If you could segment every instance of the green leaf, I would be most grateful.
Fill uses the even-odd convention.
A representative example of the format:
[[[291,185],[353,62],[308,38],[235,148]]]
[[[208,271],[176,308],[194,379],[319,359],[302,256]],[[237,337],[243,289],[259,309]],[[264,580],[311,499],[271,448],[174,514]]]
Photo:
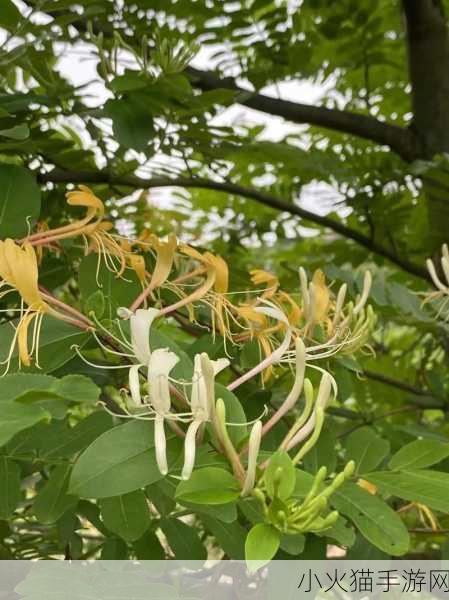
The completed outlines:
[[[14,31],[18,26],[22,18],[20,13],[18,9],[14,3],[10,0],[2,0],[2,4],[0,14],[0,26],[10,31]]]
[[[245,560],[249,561],[248,568],[250,572],[254,572],[266,564],[274,557],[280,546],[280,534],[273,526],[263,523],[259,523],[251,528],[245,542]]]
[[[106,303],[105,296],[101,290],[97,290],[88,297],[85,303],[85,313],[89,315],[92,311],[98,319],[101,319],[105,311]]]
[[[137,560],[163,560],[165,557],[165,553],[156,534],[151,531],[147,531],[142,537],[133,544],[133,547]]]
[[[336,467],[337,457],[336,449],[337,441],[334,425],[334,422],[325,423],[325,424],[317,442],[307,454],[303,460],[304,467],[310,472],[315,473],[323,466],[325,466],[329,474],[333,473]]]
[[[120,144],[126,148],[143,152],[147,149],[148,145],[154,134],[153,118],[149,110],[149,104],[143,94],[136,93],[123,99],[111,99],[106,102],[104,109],[105,116],[111,118],[113,122],[113,132],[115,137]]]
[[[230,503],[214,505],[213,504],[209,505],[202,504],[200,505],[184,501],[182,501],[182,505],[187,509],[191,508],[193,513],[194,512],[201,517],[204,515],[226,523],[231,523],[237,520],[237,507],[235,502],[230,502]]]
[[[336,541],[340,546],[350,547],[354,544],[356,536],[353,528],[349,526],[346,520],[340,515],[335,524],[330,528],[325,531],[321,534],[317,534],[321,537],[323,536],[329,538]]]
[[[29,428],[41,421],[51,419],[48,412],[37,406],[7,403],[1,406],[0,423],[0,447],[4,445],[12,439],[12,437],[21,431]]]
[[[21,498],[20,483],[21,485],[20,470],[18,464],[9,459],[4,456],[0,456],[0,520],[7,520],[11,518]]]
[[[27,234],[29,226],[35,222],[39,216],[41,207],[41,196],[40,189],[36,182],[35,178],[30,171],[20,166],[8,164],[0,164],[0,239],[8,238],[21,238]],[[2,6],[1,14],[3,14],[3,3]]]
[[[204,560],[208,557],[206,549],[201,542],[195,529],[176,519],[164,519],[160,521],[160,526],[177,560]]]
[[[140,489],[126,494],[102,499],[100,503],[102,518],[105,525],[109,530],[128,542],[132,542],[140,539],[150,525],[150,517],[149,508],[144,494]]]
[[[68,375],[58,380],[56,384],[53,387],[53,391],[59,396],[70,401],[86,404],[94,404],[98,401],[100,393],[100,388],[91,381],[88,377],[78,374],[71,375]]]
[[[293,535],[285,534],[281,536],[280,543],[280,548],[285,552],[293,556],[298,556],[303,552],[305,545],[306,537],[302,534],[297,534]]]
[[[247,419],[243,408],[237,396],[223,385],[216,383],[215,386],[215,397],[223,400],[226,410],[226,421],[230,423],[236,423],[243,424],[236,427],[229,426],[228,429],[229,436],[234,445],[238,447],[241,442],[247,437],[247,427],[243,425],[247,422]]]
[[[189,480],[180,482],[176,491],[176,497],[179,502],[186,501],[195,504],[206,504],[219,505],[231,502],[239,497],[240,491],[239,484],[231,474],[223,469],[212,467],[205,467],[194,471]]]
[[[426,439],[420,439],[412,442],[401,448],[391,459],[388,466],[393,470],[410,470],[419,469],[430,466],[439,462],[449,456],[449,443],[443,443],[436,440]]]
[[[49,481],[40,489],[34,502],[33,509],[35,515],[41,523],[48,524],[56,522],[64,513],[77,504],[78,500],[75,496],[68,494],[68,486],[71,470],[71,464],[57,466],[51,473]]]
[[[435,510],[449,513],[449,473],[422,469],[424,470],[410,470],[398,472],[378,472],[367,474],[366,479],[376,485],[382,493],[387,493],[406,500],[420,502]]]
[[[51,461],[57,459],[68,458],[83,450],[103,433],[112,428],[112,417],[102,409],[91,414],[78,423],[76,426],[68,428],[63,431],[54,427],[47,432],[41,429],[36,433],[41,439],[34,442],[34,446],[39,450],[39,456],[46,461]]]
[[[388,554],[398,556],[405,554],[409,547],[409,534],[400,517],[381,499],[370,494],[353,483],[345,483],[341,488],[331,496],[330,501],[334,508],[347,517],[355,524],[361,533],[368,541]]]
[[[109,319],[115,319],[117,308],[123,306],[129,306],[141,291],[141,286],[136,274],[128,268],[125,272],[124,277],[120,278],[106,267],[102,259],[98,264],[99,256],[93,253],[85,257],[81,262],[79,268],[79,276],[78,281],[82,297],[85,303],[91,302],[92,297],[100,290],[106,303],[104,316]]]
[[[42,400],[43,397],[52,398],[52,397],[82,403],[95,404],[99,398],[100,390],[90,379],[82,375],[75,374],[66,376],[60,379],[54,377],[49,375],[40,375],[36,373],[29,373],[19,372],[4,376],[2,380],[2,394],[0,402],[9,402],[14,400],[22,402],[33,402]]]
[[[266,469],[264,478],[269,496],[272,498],[276,496],[282,500],[287,500],[292,494],[295,488],[296,480],[296,471],[293,463],[288,454],[283,451],[278,451],[272,456]],[[277,472],[281,470],[282,474],[278,483],[276,483]]]
[[[208,531],[212,534],[226,554],[230,559],[239,560],[244,559],[245,551],[244,541],[246,534],[246,530],[236,521],[229,523],[225,523],[206,515],[201,514],[200,519]]]
[[[70,483],[70,492],[86,498],[103,498],[121,495],[144,487],[162,478],[155,462],[153,428],[151,423],[143,421],[131,421],[106,432],[94,441],[81,455],[75,464]],[[181,448],[179,444],[171,445],[167,443],[169,466],[178,460]]]
[[[39,341],[39,367],[35,365],[26,369],[27,374],[32,372],[43,373],[49,373],[56,370],[67,362],[74,356],[75,352],[72,348],[73,344],[81,347],[86,343],[90,336],[90,334],[75,327],[65,322],[48,316],[43,317]],[[14,336],[14,330],[9,323],[5,323],[0,326],[0,342],[1,354],[0,359],[4,360],[7,355]],[[17,348],[13,351],[9,372],[17,372],[19,367]]]
[[[1,136],[20,141],[26,140],[29,136],[30,132],[28,126],[25,124],[20,124],[8,129],[0,130],[0,136]]]
[[[356,474],[363,474],[374,470],[384,459],[388,454],[390,450],[390,445],[388,441],[378,436],[372,428],[368,427],[362,427],[349,435],[345,445],[346,451],[346,460],[355,460],[356,466]]]

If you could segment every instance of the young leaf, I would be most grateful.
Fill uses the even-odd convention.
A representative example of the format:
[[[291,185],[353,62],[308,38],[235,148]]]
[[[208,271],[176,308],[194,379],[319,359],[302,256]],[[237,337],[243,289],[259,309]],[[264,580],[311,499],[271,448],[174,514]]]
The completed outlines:
[[[293,556],[297,556],[301,554],[305,547],[305,543],[306,537],[302,534],[297,534],[293,535],[287,534],[281,535],[280,546],[281,550]]]
[[[240,488],[238,483],[235,479],[229,472],[219,468],[213,467],[206,467],[193,472],[189,480],[180,482],[176,491],[176,498],[181,504],[183,500],[196,504],[210,504],[215,505],[226,504],[238,498],[240,493]]]
[[[292,495],[296,482],[296,471],[292,461],[287,453],[282,451],[277,451],[270,459],[264,478],[267,488],[268,493],[272,499],[276,496],[282,500],[287,500]]]
[[[248,563],[248,568],[250,572],[254,572],[269,562],[275,555],[279,548],[281,539],[281,535],[275,528],[268,524],[260,523],[251,528],[246,539],[245,546],[245,558]]]

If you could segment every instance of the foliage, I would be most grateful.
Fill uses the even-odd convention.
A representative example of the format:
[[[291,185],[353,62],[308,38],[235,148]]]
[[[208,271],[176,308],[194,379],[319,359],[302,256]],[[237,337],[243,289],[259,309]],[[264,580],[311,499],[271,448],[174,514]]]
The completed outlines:
[[[0,62],[0,333],[3,375],[0,381],[0,558],[200,559],[208,557],[248,558],[255,569],[273,558],[312,557],[332,546],[364,555],[439,557],[449,527],[448,342],[449,253],[442,245],[449,184],[448,155],[423,156],[413,163],[394,146],[413,118],[400,4],[396,3],[340,2],[211,2],[126,0],[120,9],[108,0],[84,1],[2,0]],[[316,118],[301,104],[294,115],[274,93],[290,81],[315,85],[322,95]],[[96,81],[77,84],[60,62],[62,47],[66,56],[88,56]],[[361,123],[376,132],[385,121],[394,135],[390,143],[360,130]],[[215,72],[198,69],[204,55]],[[231,115],[236,105],[257,109]],[[347,126],[336,125],[342,115],[350,115]]]

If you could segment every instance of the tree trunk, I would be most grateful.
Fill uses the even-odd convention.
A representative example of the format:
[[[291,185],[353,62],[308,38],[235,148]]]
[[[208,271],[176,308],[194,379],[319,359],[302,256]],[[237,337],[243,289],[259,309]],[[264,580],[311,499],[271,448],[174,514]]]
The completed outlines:
[[[406,25],[409,74],[412,90],[411,94],[412,100],[413,119],[411,127],[416,139],[419,158],[432,159],[436,154],[449,153],[449,35],[442,0],[403,0]],[[430,254],[439,253],[441,244],[449,240],[448,228],[449,218],[449,194],[434,194],[424,180],[429,230],[428,238],[423,242]]]
[[[449,40],[446,20],[441,0],[404,0],[403,4],[406,19],[407,45],[410,81],[412,86],[413,129],[419,143],[421,157],[426,158],[432,158],[435,154],[449,151]]]

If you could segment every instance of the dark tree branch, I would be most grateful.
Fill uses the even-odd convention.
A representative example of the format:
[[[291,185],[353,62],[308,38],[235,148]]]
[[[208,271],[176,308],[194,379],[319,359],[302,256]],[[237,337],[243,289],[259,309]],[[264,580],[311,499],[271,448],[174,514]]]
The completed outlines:
[[[227,182],[218,182],[206,179],[184,178],[159,178],[145,179],[134,175],[114,176],[105,171],[68,171],[55,168],[51,172],[38,174],[39,181],[43,183],[103,183],[119,185],[139,189],[145,189],[161,187],[176,187],[210,189],[252,199],[259,203],[279,211],[285,212],[330,229],[346,238],[355,242],[370,251],[387,259],[405,271],[415,276],[429,280],[428,274],[425,268],[410,262],[404,257],[399,256],[363,234],[329,217],[319,215],[277,197],[258,190]]]
[[[187,72],[195,83],[203,90],[222,89],[228,89],[236,91],[236,102],[250,108],[283,118],[295,123],[314,125],[354,135],[389,147],[406,161],[414,160],[418,153],[414,136],[410,130],[380,121],[373,117],[342,110],[320,107],[272,98],[268,96],[246,90],[238,86],[232,78],[221,78],[214,74],[189,67]]]
[[[315,106],[277,99],[241,88],[236,83],[232,78],[222,78],[211,72],[202,71],[189,66],[185,71],[192,79],[197,86],[204,90],[225,89],[235,90],[236,94],[235,101],[250,108],[269,114],[281,117],[294,123],[309,124],[357,136],[375,143],[388,146],[402,158],[407,161],[411,161],[419,156],[417,141],[412,131],[392,124],[385,123],[371,116],[355,113],[348,111]],[[73,21],[71,25],[75,27],[81,32],[86,32],[86,22],[82,19]],[[46,10],[49,16],[56,17],[62,13]],[[111,36],[111,30],[100,30],[107,36]],[[136,41],[122,33],[131,44]],[[34,1],[24,0],[30,6],[34,6]],[[74,14],[68,10],[67,14]]]
[[[411,397],[407,398],[409,402],[424,409],[441,409],[446,411],[449,410],[449,403],[444,400],[445,399],[435,397],[431,392],[415,386],[403,381],[369,370],[363,370],[362,375],[372,380],[411,394]]]

